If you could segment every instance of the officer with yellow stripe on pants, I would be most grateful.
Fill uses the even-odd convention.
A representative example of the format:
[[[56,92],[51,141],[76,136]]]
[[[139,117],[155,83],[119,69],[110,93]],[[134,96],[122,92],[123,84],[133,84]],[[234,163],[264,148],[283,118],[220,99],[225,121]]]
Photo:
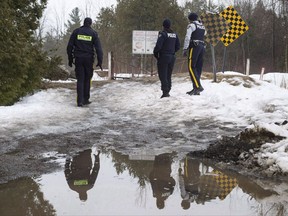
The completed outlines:
[[[184,42],[183,51],[183,56],[188,56],[188,68],[190,77],[193,85],[193,89],[192,90],[187,92],[188,95],[200,95],[200,93],[204,90],[201,84],[200,80],[202,71],[203,63],[203,58],[205,51],[205,47],[204,36],[206,31],[204,26],[198,19],[198,15],[195,13],[190,13],[188,16],[190,23],[187,27],[187,30]]]
[[[99,38],[97,32],[91,29],[92,19],[88,17],[84,19],[84,25],[79,28],[75,29],[71,35],[67,46],[67,50],[69,65],[71,68],[73,63],[73,59],[75,58],[75,70],[77,81],[77,106],[82,107],[83,105],[87,105],[91,103],[89,100],[90,96],[90,86],[91,80],[93,76],[93,69],[94,57],[95,53],[94,49],[96,50],[97,58],[97,63],[96,67],[98,66],[102,69],[103,52]]]

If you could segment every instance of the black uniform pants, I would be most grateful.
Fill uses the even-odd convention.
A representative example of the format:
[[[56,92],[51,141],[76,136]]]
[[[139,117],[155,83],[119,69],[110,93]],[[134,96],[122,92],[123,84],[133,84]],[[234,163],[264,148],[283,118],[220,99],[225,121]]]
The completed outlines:
[[[171,54],[161,54],[157,62],[158,73],[161,84],[161,90],[166,93],[169,93],[170,89],[171,91],[172,84],[171,80],[172,72],[174,67],[175,61],[175,55]]]
[[[193,88],[194,89],[198,88],[201,86],[201,82],[200,79],[202,71],[203,63],[203,59],[205,51],[205,47],[204,44],[200,43],[196,46],[192,46],[194,47],[189,48],[188,62],[188,68],[190,77],[192,82]]]
[[[88,57],[90,58],[76,58],[75,61],[75,70],[77,81],[77,104],[79,105],[88,102],[88,101],[90,97],[90,88],[91,80],[93,76],[93,57]]]

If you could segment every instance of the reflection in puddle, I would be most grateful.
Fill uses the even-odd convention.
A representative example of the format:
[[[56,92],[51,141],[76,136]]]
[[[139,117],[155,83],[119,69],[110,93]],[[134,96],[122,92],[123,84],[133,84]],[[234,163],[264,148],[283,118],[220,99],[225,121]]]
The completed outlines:
[[[287,214],[285,198],[281,202],[279,195],[275,192],[267,190],[242,176],[219,171],[197,160],[190,158],[178,159],[176,154],[167,153],[154,156],[143,156],[139,157],[124,155],[114,151],[98,150],[93,148],[80,152],[76,155],[63,161],[63,170],[42,177],[34,180],[30,178],[13,181],[6,184],[0,185],[0,215],[278,215],[283,215]]]
[[[184,209],[189,209],[192,202],[199,204],[203,204],[208,201],[219,198],[220,200],[224,200],[231,192],[237,185],[237,179],[226,175],[216,170],[209,171],[209,167],[202,167],[202,172],[200,172],[201,163],[198,160],[185,158],[185,160],[183,169],[179,167],[179,181],[181,196],[183,200],[181,204]]]
[[[150,172],[149,177],[150,182],[152,189],[153,195],[156,199],[156,204],[159,209],[163,209],[165,206],[165,202],[169,196],[173,193],[176,182],[172,176],[171,178],[171,167],[173,160],[170,154],[166,153],[167,154],[162,154],[155,156],[155,158],[152,171]]]
[[[99,150],[96,156],[94,153],[94,164],[92,164],[92,160],[91,155],[92,150],[91,149],[81,152],[72,158],[74,159],[68,158],[66,159],[65,168],[65,176],[70,189],[76,191],[79,195],[79,199],[83,201],[87,201],[87,191],[93,188],[95,182],[100,168],[100,162],[99,158],[100,152]]]
[[[48,202],[50,201],[45,200],[43,194],[40,190],[39,186],[33,179],[29,178],[22,178],[17,180],[9,182],[10,183],[0,185],[0,215],[6,216],[7,215],[11,215],[15,216],[22,215],[56,215],[56,212],[53,206]]]

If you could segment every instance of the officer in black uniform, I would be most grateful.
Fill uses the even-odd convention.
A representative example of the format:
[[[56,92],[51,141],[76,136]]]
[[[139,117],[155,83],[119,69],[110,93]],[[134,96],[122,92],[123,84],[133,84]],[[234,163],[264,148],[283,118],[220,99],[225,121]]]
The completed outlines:
[[[171,171],[171,166],[173,162],[173,160],[174,154],[166,153],[162,153],[164,154],[156,155],[155,158],[153,166],[153,169],[149,175],[149,177],[152,189],[153,195],[156,199],[156,204],[158,208],[159,209],[163,209],[165,206],[165,202],[168,198],[173,193],[174,189],[176,183],[174,178],[171,175],[172,169]]]
[[[183,51],[183,56],[188,56],[188,68],[190,77],[192,82],[193,88],[191,91],[187,92],[187,94],[192,95],[200,95],[200,93],[204,90],[201,84],[200,79],[202,71],[203,63],[203,58],[205,51],[205,47],[204,36],[206,31],[204,26],[198,19],[198,15],[194,13],[190,13],[188,16],[190,23],[187,27],[187,30],[184,42]]]
[[[94,153],[94,164],[93,164],[91,156],[92,150],[88,149],[81,152],[80,152],[75,156],[74,156],[72,160],[69,158],[66,159],[65,167],[65,171],[64,171],[67,182],[71,190],[76,191],[79,195],[79,199],[82,201],[86,201],[88,198],[87,191],[93,188],[94,185],[98,175],[100,168],[100,152],[99,150],[96,156]]]
[[[176,59],[175,54],[180,48],[180,42],[177,34],[172,31],[174,30],[170,29],[171,23],[171,22],[168,18],[163,21],[163,31],[159,32],[158,41],[157,39],[156,45],[153,51],[154,55],[157,60],[157,65],[159,78],[161,82],[161,89],[163,93],[161,97],[161,98],[170,96],[169,94],[172,85],[171,80],[172,73]]]
[[[89,100],[90,96],[90,83],[93,76],[93,72],[94,54],[95,54],[94,49],[96,50],[97,58],[98,61],[96,67],[98,66],[102,69],[103,52],[102,51],[101,44],[96,31],[91,28],[92,22],[91,18],[87,17],[84,21],[84,25],[74,30],[71,36],[67,46],[67,51],[69,63],[69,66],[72,67],[73,60],[75,57],[75,70],[77,81],[77,103],[78,107],[82,107],[83,105],[87,105],[91,103]]]

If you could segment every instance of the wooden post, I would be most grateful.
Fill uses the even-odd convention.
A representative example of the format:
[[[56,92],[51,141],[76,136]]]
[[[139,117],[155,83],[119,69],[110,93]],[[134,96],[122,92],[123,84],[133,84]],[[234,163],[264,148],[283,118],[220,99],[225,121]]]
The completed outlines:
[[[248,57],[246,67],[246,76],[249,76],[250,72],[250,60]]]
[[[264,67],[261,69],[260,80],[264,80],[263,79],[265,68]]]
[[[112,78],[112,56],[111,52],[108,52],[108,80],[111,80]]]
[[[151,76],[153,76],[154,64],[154,57],[152,54],[150,60],[151,58],[151,74],[150,72]]]
[[[142,76],[143,72],[144,64],[144,59],[143,54],[141,54],[141,58],[140,69],[140,73]]]

